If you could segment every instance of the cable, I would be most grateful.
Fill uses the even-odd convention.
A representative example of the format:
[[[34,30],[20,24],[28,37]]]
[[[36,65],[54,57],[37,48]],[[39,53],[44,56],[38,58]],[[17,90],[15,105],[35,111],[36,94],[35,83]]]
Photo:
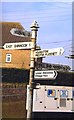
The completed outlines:
[[[56,22],[69,21],[70,20],[71,21],[70,17],[69,19],[56,20],[47,20],[49,19],[45,20],[40,20],[38,19],[37,21],[42,23],[43,21],[43,23],[46,22]],[[29,21],[25,21],[23,20],[21,21],[27,24],[28,24],[32,23]],[[4,22],[8,20],[11,20],[9,19],[4,18],[3,20]],[[15,22],[17,20],[18,21],[21,19],[16,19]],[[12,21],[14,21],[13,19]],[[32,21],[32,20],[31,19],[31,21]]]
[[[67,45],[64,46],[64,47],[67,47],[67,46],[72,46],[72,44],[71,43]],[[72,41],[71,41],[72,42]]]
[[[59,22],[70,21],[68,20],[72,21],[69,19],[64,19],[62,20],[55,20],[51,21],[53,20],[49,21],[51,20],[46,20],[42,21],[40,20],[41,21],[37,20],[37,21],[42,23],[43,22],[43,23],[46,22]],[[27,24],[30,24],[32,22],[28,21],[23,21],[23,20],[21,21]],[[11,20],[9,19],[5,19],[1,20],[4,21],[4,22],[8,20]],[[17,19],[18,22],[20,20],[18,19]],[[12,21],[14,21],[13,19]],[[15,21],[16,21],[16,20],[15,20]]]
[[[55,3],[55,6],[51,8],[49,6],[51,5],[48,5],[50,11],[50,9],[53,9],[60,8],[64,8],[65,10],[70,8],[66,8],[66,5],[65,7],[63,6],[64,7],[60,6],[57,6]],[[25,9],[19,9],[15,11],[7,11],[7,12],[11,13],[14,12],[12,13],[19,12],[23,12],[21,11],[25,12]],[[44,9],[40,9],[42,8],[36,10],[40,11],[43,10],[48,10],[43,8]],[[36,12],[38,11],[33,10],[28,12],[33,13],[35,11]],[[67,6],[67,7],[71,7],[69,6]],[[48,6],[43,6],[46,7]],[[37,4],[36,3],[36,5],[37,5]],[[21,7],[20,6],[20,8],[21,8]],[[33,8],[33,7],[32,6],[32,8]],[[36,8],[37,8],[37,7],[36,6]],[[54,7],[55,7],[56,8],[54,8]],[[14,8],[14,10],[15,10],[15,9]],[[4,11],[3,10],[3,12],[4,12]],[[6,12],[6,11],[5,10],[5,12]]]
[[[27,20],[29,19],[29,20],[32,19],[33,17],[36,18],[37,17],[38,18],[39,17],[39,18],[48,18],[48,17],[69,17],[69,16],[72,16],[72,14],[62,14],[62,15],[57,15],[55,16],[55,15],[54,16],[53,15],[50,16],[49,13],[45,14],[45,15],[48,15],[48,16],[42,16],[39,14],[39,15],[32,15],[32,16],[28,16],[26,17],[23,15],[22,16],[18,16],[20,19],[26,19]],[[13,16],[12,15],[9,15],[11,17],[12,16],[12,17],[15,17],[15,15],[13,15]],[[4,15],[6,19],[7,15]],[[44,15],[44,14],[43,15]]]
[[[42,15],[48,15],[50,17],[55,17],[60,16],[58,17],[65,16],[69,16],[74,14],[70,13],[68,15],[68,11],[66,15],[66,13],[64,14],[62,14],[60,13],[55,16],[56,15],[50,15],[50,12],[48,10],[47,13],[43,14],[45,13],[42,14],[38,13],[38,16],[36,13],[29,16],[28,17],[28,13],[27,16],[23,14],[24,15],[15,14],[11,15],[13,14],[3,14],[3,18],[5,15],[5,17],[9,16],[12,17],[10,16],[15,17],[17,17],[14,15],[18,15],[16,16],[19,17],[17,16],[22,17],[26,19],[27,18],[37,17],[41,17]],[[45,17],[46,16],[44,16],[44,17]]]
[[[62,41],[57,41],[45,43],[41,43],[39,42],[36,44],[53,44],[51,43],[55,44],[63,42],[69,42],[73,40],[64,40]]]
[[[38,17],[35,12],[35,15],[33,15],[33,12],[32,12],[32,16],[29,17],[24,17],[24,15],[23,16],[21,15],[19,16],[20,18],[18,18],[20,21],[21,19],[30,20],[33,19],[33,17],[36,18],[37,17],[39,20],[40,18],[48,18],[48,16],[41,16],[42,14],[40,14],[40,11],[38,12]],[[4,18],[6,21],[7,19],[9,20],[13,18],[17,19],[15,17],[16,15],[12,15],[12,14],[10,14],[10,18],[9,19],[8,18],[6,18],[7,17],[7,14],[6,14],[6,17]],[[64,16],[67,16],[67,17],[70,16],[71,14],[68,15],[60,15],[59,17],[64,17]],[[57,17],[57,16],[49,16],[49,17]],[[49,11],[47,11],[47,14],[50,14]],[[21,16],[23,17],[21,18]],[[31,14],[29,13],[29,14]],[[44,15],[44,13],[43,14]],[[45,14],[46,15],[46,13]],[[34,16],[32,17],[32,16]],[[16,12],[15,12],[16,13]],[[28,14],[27,14],[28,15]],[[12,16],[12,17],[11,17]]]

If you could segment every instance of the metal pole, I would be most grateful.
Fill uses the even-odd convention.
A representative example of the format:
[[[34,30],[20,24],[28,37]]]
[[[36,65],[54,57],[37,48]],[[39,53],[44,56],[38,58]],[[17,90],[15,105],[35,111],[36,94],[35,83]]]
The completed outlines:
[[[27,115],[27,119],[30,118],[28,119],[32,119],[32,115],[33,101],[33,87],[34,73],[35,63],[34,52],[36,48],[36,44],[37,32],[39,27],[36,21],[34,21],[31,26],[32,27],[30,27],[32,31],[31,44],[32,42],[31,54],[30,67],[30,72],[29,85],[29,93],[28,106]]]

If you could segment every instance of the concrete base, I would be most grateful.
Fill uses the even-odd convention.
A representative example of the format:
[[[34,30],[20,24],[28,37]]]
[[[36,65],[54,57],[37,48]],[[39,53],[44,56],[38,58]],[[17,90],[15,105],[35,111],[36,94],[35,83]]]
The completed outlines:
[[[33,112],[32,114],[32,118],[46,118],[44,119],[49,118],[74,118],[74,112]]]

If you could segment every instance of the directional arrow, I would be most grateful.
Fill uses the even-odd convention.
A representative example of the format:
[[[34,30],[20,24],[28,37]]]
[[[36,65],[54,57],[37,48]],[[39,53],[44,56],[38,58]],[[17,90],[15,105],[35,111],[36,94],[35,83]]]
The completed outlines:
[[[35,71],[34,78],[37,79],[55,79],[57,76],[57,71],[51,70],[47,70],[49,71]]]
[[[7,50],[10,49],[31,49],[32,45],[31,47],[31,42],[19,42],[15,43],[5,43],[3,47],[3,48]]]
[[[70,55],[68,56],[64,56],[67,58],[74,59],[74,55]]]
[[[64,53],[64,49],[61,47],[59,48],[48,49],[42,50],[38,50],[34,52],[34,57],[37,58],[41,57],[54,56],[58,56],[63,54]]]

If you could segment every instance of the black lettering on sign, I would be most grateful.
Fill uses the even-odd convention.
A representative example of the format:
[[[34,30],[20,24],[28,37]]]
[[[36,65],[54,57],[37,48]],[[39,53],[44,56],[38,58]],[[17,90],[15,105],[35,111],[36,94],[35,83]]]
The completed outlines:
[[[35,77],[42,77],[42,75],[35,75]]]
[[[23,47],[26,47],[27,45],[28,44],[23,44]]]
[[[45,55],[48,55],[48,50],[46,50],[45,53]]]
[[[11,48],[13,46],[11,45],[6,45],[6,48]]]
[[[14,45],[14,48],[16,48],[16,45]]]
[[[43,75],[43,77],[48,77],[48,75]]]
[[[28,45],[26,44],[18,44],[16,45],[15,43],[14,47],[16,48],[17,47],[26,47]]]
[[[35,73],[37,74],[41,74],[41,72],[37,72],[39,73]]]

